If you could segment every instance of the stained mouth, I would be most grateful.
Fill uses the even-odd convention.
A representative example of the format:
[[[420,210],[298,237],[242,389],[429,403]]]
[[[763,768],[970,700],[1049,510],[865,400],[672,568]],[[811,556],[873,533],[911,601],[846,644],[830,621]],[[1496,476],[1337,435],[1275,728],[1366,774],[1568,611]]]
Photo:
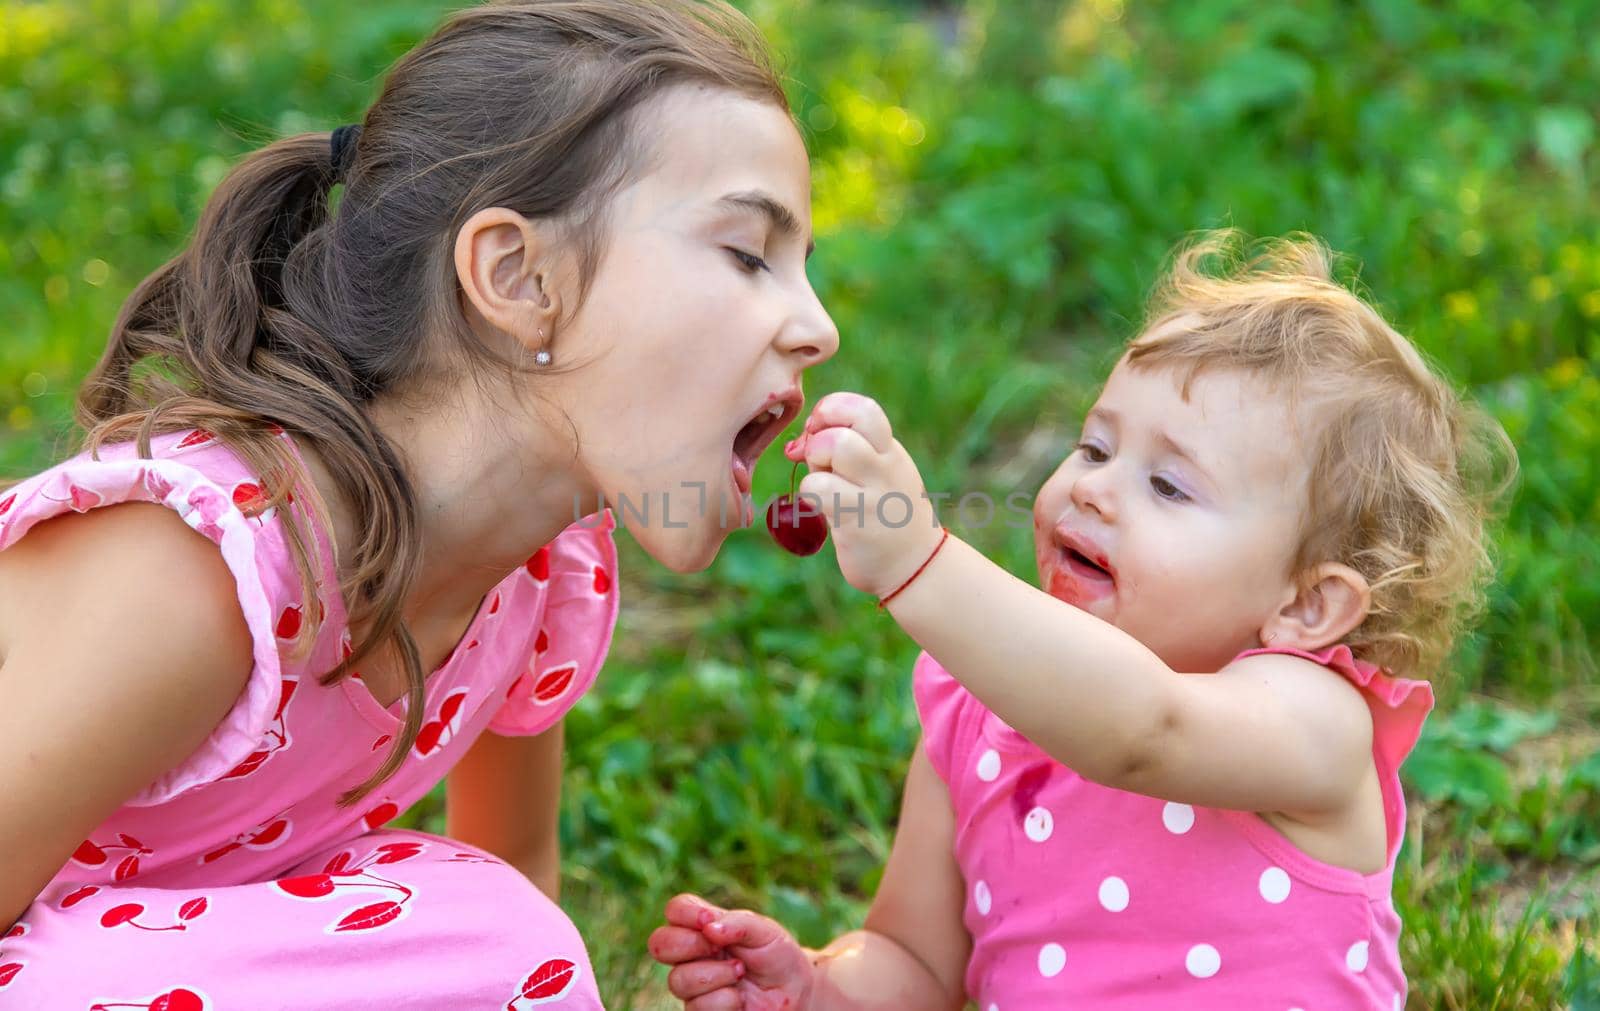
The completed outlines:
[[[1069,547],[1064,550],[1070,563],[1079,568],[1088,569],[1092,573],[1111,580],[1112,575],[1106,568],[1097,563],[1081,552]]]

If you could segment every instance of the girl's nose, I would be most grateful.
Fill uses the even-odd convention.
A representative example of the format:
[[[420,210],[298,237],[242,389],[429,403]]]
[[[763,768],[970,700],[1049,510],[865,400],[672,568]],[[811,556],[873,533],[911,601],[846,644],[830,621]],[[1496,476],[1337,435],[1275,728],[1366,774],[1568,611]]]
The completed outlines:
[[[840,339],[837,327],[809,284],[805,283],[794,314],[779,335],[778,349],[786,354],[800,356],[802,368],[819,364],[831,358],[838,351]]]

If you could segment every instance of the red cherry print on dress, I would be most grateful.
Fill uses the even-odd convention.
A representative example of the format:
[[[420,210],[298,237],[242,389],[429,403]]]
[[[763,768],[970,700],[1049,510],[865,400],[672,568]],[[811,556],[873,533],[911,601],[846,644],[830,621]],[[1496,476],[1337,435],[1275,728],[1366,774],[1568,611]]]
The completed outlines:
[[[16,962],[0,964],[0,988],[4,988],[17,976],[24,967],[24,963]]]
[[[349,868],[354,856],[351,851],[342,851],[329,860],[324,869],[324,873],[330,875],[345,873],[352,873],[346,869]]]
[[[186,436],[176,445],[175,449],[184,449],[215,440],[214,435],[205,429],[196,429]]]
[[[500,606],[501,600],[499,592],[495,592],[493,596],[488,610],[488,614],[494,614],[498,612]]]
[[[533,701],[538,705],[548,705],[562,697],[570,686],[577,669],[577,664],[569,663],[546,672],[534,686]]]
[[[364,931],[379,928],[397,919],[403,911],[403,904],[390,900],[384,900],[357,909],[344,916],[333,929],[334,932]]]
[[[109,1011],[120,1008],[147,1009],[151,1011],[206,1011],[206,1000],[198,992],[182,987],[176,987],[157,996],[151,1001],[97,1003],[90,1006],[89,1011]]]
[[[550,547],[546,545],[538,550],[525,564],[526,569],[535,580],[542,583],[547,581],[549,577],[549,569]]]
[[[137,903],[127,903],[112,907],[102,914],[100,921],[102,927],[113,928],[122,924],[131,922],[145,911],[145,907]]]
[[[423,850],[423,844],[418,842],[398,842],[381,845],[377,848],[378,858],[372,863],[380,865],[400,863],[419,855]]]
[[[82,513],[97,507],[103,502],[102,498],[98,493],[75,486],[70,486],[69,494],[73,510]]]
[[[507,1006],[508,1011],[515,1011],[556,1001],[566,996],[577,979],[577,965],[573,961],[562,958],[553,958],[543,963],[523,981],[519,994]]]
[[[287,640],[294,639],[299,633],[302,623],[302,613],[300,607],[292,605],[282,611],[274,632],[278,638]]]
[[[602,566],[596,565],[593,569],[593,587],[595,592],[599,595],[603,596],[607,594],[611,587],[611,580],[609,575]]]
[[[441,704],[437,719],[425,723],[419,733],[414,749],[419,757],[425,757],[449,743],[458,727],[460,710],[469,692],[465,689],[458,689],[447,696]]]
[[[107,859],[107,854],[90,840],[85,840],[74,852],[72,859],[76,862],[91,867],[98,866],[105,863]]]
[[[251,482],[242,482],[233,488],[232,499],[236,507],[247,516],[253,516],[260,513],[267,503],[267,499],[262,489],[258,484]]]
[[[196,919],[205,913],[208,907],[208,899],[201,897],[186,901],[178,910],[178,916],[185,921]]]
[[[281,879],[276,882],[278,888],[291,896],[310,899],[323,897],[332,893],[334,886],[331,875],[327,873]]]
[[[60,909],[66,909],[95,894],[100,890],[98,886],[86,885],[75,890],[63,898],[60,903]]]
[[[114,881],[121,882],[127,880],[137,875],[139,868],[138,855],[130,855],[123,858],[119,863],[114,873]]]
[[[369,810],[363,817],[363,821],[369,830],[374,830],[396,817],[400,812],[398,806],[390,802],[384,802]]]
[[[536,639],[535,648],[536,655],[542,654],[548,651],[550,643],[548,634],[546,630],[541,629],[538,634]]]
[[[384,734],[375,741],[370,750],[375,751],[379,749],[391,739],[391,735]]]
[[[7,940],[24,936],[27,932],[27,924],[18,921],[0,940]]]
[[[0,517],[10,510],[18,495],[14,493],[0,500]]]

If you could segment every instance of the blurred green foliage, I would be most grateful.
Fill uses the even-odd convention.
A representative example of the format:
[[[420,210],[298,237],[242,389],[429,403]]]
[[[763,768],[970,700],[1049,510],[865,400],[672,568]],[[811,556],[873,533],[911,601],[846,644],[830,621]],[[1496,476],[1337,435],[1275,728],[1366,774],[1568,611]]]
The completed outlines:
[[[1078,418],[1172,245],[1192,230],[1229,224],[1259,235],[1307,229],[1350,256],[1344,274],[1505,425],[1521,452],[1522,480],[1496,535],[1498,573],[1483,620],[1439,682],[1444,705],[1407,772],[1417,816],[1398,891],[1417,1006],[1447,1008],[1597,1007],[1597,769],[1592,736],[1600,599],[1600,222],[1595,207],[1600,15],[1591,3],[1387,0],[1156,3],[1115,0],[980,0],[943,4],[748,0],[784,60],[796,113],[814,156],[815,283],[844,335],[843,352],[810,380],[810,393],[857,387],[883,400],[933,488],[1029,494],[1069,446]],[[574,712],[563,819],[568,906],[589,937],[613,1007],[664,1007],[641,945],[664,898],[685,887],[773,911],[813,945],[858,922],[887,852],[900,779],[916,736],[907,679],[914,648],[819,560],[792,560],[758,536],[737,535],[707,575],[672,576],[627,544],[624,623],[602,684]],[[357,120],[389,63],[437,23],[447,6],[414,0],[365,7],[292,0],[80,0],[0,4],[0,472],[27,473],[64,453],[73,386],[96,359],[120,302],[138,281],[181,247],[207,194],[238,155],[281,134]],[[1026,535],[998,524],[962,532],[1025,576],[1032,561]],[[787,483],[787,468],[768,466],[757,481],[758,500]],[[439,828],[438,795],[406,817]]]

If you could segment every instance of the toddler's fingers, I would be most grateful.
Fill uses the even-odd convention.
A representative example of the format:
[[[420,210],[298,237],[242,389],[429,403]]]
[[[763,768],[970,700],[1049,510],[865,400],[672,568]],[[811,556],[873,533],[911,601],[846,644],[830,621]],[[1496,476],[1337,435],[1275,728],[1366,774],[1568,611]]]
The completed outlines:
[[[828,427],[838,426],[852,428],[858,432],[879,452],[888,452],[893,442],[892,428],[885,413],[877,402],[863,395],[849,392],[838,392],[827,395],[816,404],[804,427],[804,433],[814,433]]]
[[[665,905],[665,918],[669,924],[697,930],[722,915],[727,911],[695,895],[684,893],[673,897]]]
[[[647,943],[648,949],[655,960],[664,964],[671,965],[717,956],[720,949],[711,943],[699,929],[669,925],[656,928],[651,934]]]
[[[833,471],[855,483],[865,483],[875,470],[874,464],[880,459],[879,454],[865,437],[855,430],[844,427],[831,427],[808,435],[805,450],[805,460],[811,471]]]
[[[734,988],[724,988],[685,1002],[683,1011],[742,1011],[746,1006],[743,996]]]
[[[797,490],[798,496],[819,508],[826,522],[836,529],[841,523],[840,506],[846,507],[852,515],[861,516],[855,512],[863,490],[831,472],[812,470],[801,481]]]
[[[687,963],[675,967],[668,973],[668,989],[681,1000],[689,1001],[720,989],[733,987],[744,974],[744,967],[738,960],[728,959],[724,960],[705,960]]]
[[[745,910],[734,910],[707,925],[704,932],[710,941],[728,949],[746,963],[751,973],[756,976],[787,973],[806,957],[787,930],[770,918]]]

